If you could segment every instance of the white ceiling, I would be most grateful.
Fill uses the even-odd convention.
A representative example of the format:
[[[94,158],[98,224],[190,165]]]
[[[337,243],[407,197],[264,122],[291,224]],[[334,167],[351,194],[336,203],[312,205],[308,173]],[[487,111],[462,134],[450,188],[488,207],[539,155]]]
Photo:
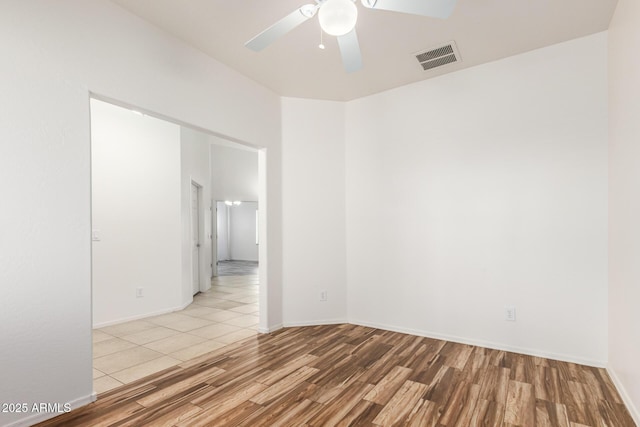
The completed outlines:
[[[356,26],[363,58],[363,69],[348,75],[343,68],[335,37],[324,35],[325,50],[319,49],[320,31],[317,16],[298,27],[259,53],[244,48],[244,43],[279,19],[312,0],[111,0],[116,3],[283,96],[335,100],[350,100],[378,92],[575,38],[606,30],[618,0],[459,0],[451,17],[443,20],[363,8],[358,0],[359,18]],[[462,61],[424,72],[412,54],[451,41],[456,42]]]

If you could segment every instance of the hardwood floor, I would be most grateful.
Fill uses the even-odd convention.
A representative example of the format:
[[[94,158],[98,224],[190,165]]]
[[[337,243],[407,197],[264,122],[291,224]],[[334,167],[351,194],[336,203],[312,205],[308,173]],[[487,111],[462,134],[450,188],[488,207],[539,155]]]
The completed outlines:
[[[100,395],[96,403],[40,424],[44,426],[270,426],[493,426],[630,427],[635,426],[605,370],[586,366],[352,325],[324,326],[288,328],[269,334],[250,338]]]

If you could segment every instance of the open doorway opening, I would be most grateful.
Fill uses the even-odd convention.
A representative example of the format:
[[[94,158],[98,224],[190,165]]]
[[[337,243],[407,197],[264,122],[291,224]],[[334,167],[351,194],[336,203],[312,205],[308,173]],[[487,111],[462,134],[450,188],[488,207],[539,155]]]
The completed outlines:
[[[201,198],[202,186],[192,180],[191,185],[191,244],[192,252],[191,256],[192,270],[192,292],[194,296],[201,291],[200,286],[201,276],[200,278],[201,240],[201,227],[202,229],[201,219],[203,215]]]
[[[245,147],[232,146],[221,140],[211,146],[212,192],[212,204],[215,209],[211,228],[215,230],[212,258],[213,267],[212,290],[217,297],[228,301],[225,306],[232,304],[244,304],[231,309],[246,313],[245,317],[229,319],[235,325],[255,324],[257,320],[258,301],[260,250],[256,220],[259,210],[258,152]]]
[[[218,276],[238,276],[257,275],[259,262],[258,215],[258,201],[216,201],[217,249],[217,270]]]
[[[219,160],[213,161],[218,145],[228,150],[251,153],[257,158],[257,151],[210,133],[92,98],[91,103],[92,155],[92,310],[93,314],[94,390],[101,393],[239,341],[256,335],[258,326],[260,282],[258,274],[247,283],[216,283],[215,248],[215,193],[233,186],[235,181],[217,182]],[[251,172],[257,188],[260,174],[257,159]]]

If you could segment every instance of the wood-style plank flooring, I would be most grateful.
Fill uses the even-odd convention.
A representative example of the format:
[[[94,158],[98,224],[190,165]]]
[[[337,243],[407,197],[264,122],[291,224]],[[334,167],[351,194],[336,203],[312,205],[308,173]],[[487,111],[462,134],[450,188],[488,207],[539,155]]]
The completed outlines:
[[[45,426],[252,426],[494,426],[631,427],[635,425],[605,370],[586,366],[352,325],[337,325],[289,328],[248,339],[99,395],[97,402],[39,425]]]

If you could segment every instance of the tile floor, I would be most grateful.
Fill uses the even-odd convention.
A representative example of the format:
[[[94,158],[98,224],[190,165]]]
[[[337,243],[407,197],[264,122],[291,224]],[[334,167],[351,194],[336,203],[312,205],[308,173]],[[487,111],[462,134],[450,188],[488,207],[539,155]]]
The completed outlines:
[[[219,276],[229,276],[250,275],[254,275],[258,274],[258,261],[248,261],[228,260],[226,261],[218,261],[218,267],[217,271]]]
[[[245,338],[257,333],[258,317],[258,275],[245,275],[243,276],[220,276],[213,279],[211,290],[195,295],[193,303],[181,311],[105,327],[93,331],[93,368],[94,389],[98,394],[183,362]]]

